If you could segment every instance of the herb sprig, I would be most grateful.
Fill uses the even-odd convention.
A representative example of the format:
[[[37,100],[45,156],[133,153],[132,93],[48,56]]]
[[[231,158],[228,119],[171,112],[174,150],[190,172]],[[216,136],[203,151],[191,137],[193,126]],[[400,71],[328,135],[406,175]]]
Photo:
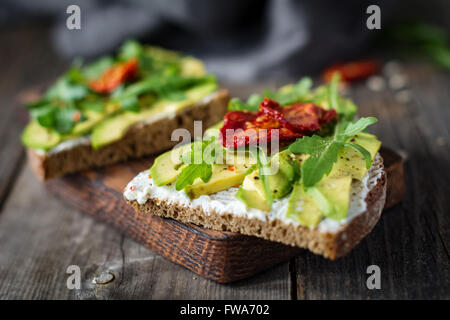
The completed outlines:
[[[214,136],[209,139],[205,139],[191,143],[191,151],[183,155],[181,159],[186,166],[181,172],[176,181],[176,190],[181,190],[188,186],[193,184],[196,179],[199,178],[205,183],[209,181],[212,175],[212,166],[223,149]]]
[[[265,89],[262,94],[252,94],[245,103],[238,98],[234,98],[230,100],[228,107],[230,111],[244,111],[254,112],[259,110],[259,106],[263,99],[267,97],[276,101],[282,106],[289,105],[301,101],[308,93],[312,85],[312,80],[308,77],[304,77],[294,85],[283,88],[277,91],[272,91],[268,89]]]
[[[339,122],[335,127],[335,131],[333,136],[322,137],[318,135],[314,135],[310,137],[306,136],[298,140],[289,146],[289,150],[296,154],[308,154],[311,156],[301,165],[301,182],[305,189],[313,186],[322,179],[323,176],[329,174],[334,164],[338,159],[338,152],[344,147],[351,147],[357,150],[364,156],[366,163],[366,167],[369,168],[371,164],[371,154],[363,147],[355,143],[347,141],[356,134],[364,130],[370,125],[376,123],[377,119],[373,117],[362,118],[355,122],[351,123],[344,121]]]

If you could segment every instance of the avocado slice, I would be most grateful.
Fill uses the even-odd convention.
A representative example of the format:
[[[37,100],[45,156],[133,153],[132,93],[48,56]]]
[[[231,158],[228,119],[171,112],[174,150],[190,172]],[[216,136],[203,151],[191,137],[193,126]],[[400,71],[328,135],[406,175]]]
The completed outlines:
[[[87,133],[97,124],[107,116],[105,113],[93,111],[88,110],[84,112],[84,116],[85,115],[87,119],[83,121],[77,123],[73,128],[71,133],[69,134],[72,136],[81,136]]]
[[[286,149],[275,155],[270,159],[270,164],[278,163],[278,170],[272,173],[269,173],[268,180],[271,193],[273,198],[278,199],[283,197],[291,191],[293,186],[293,182],[298,175],[301,159],[305,156],[301,155],[298,156]],[[237,194],[237,198],[245,203],[249,207],[266,211],[270,210],[270,205],[268,202],[262,181],[260,180],[258,171],[254,171],[245,177],[244,181]],[[271,169],[276,169],[275,167]]]
[[[258,190],[254,189],[250,189],[247,185],[246,188],[240,187],[237,193],[236,194],[236,198],[240,200],[244,203],[245,203],[247,207],[252,208],[258,209],[262,211],[270,211],[271,207],[267,202],[266,196],[259,193]],[[260,200],[263,199],[263,201]]]
[[[199,101],[208,94],[216,90],[217,86],[213,83],[207,83],[209,84],[200,85],[190,89],[185,92],[187,99],[182,101],[176,101],[162,100],[158,101],[152,106],[139,112],[132,112],[128,111],[108,118],[104,120],[96,126],[94,128],[91,138],[92,148],[97,149],[121,139],[125,134],[130,126],[138,122],[146,119],[152,116],[170,114]]]
[[[174,182],[184,167],[183,163],[181,159],[182,155],[187,152],[191,150],[192,144],[190,143],[181,146],[170,151],[164,153],[160,155],[155,159],[153,164],[150,170],[150,174],[153,180],[157,186],[162,186]]]
[[[192,199],[197,198],[202,195],[206,195],[216,193],[220,191],[228,189],[231,187],[236,186],[242,183],[248,170],[252,167],[254,161],[251,157],[237,154],[230,163],[224,164],[216,164],[212,165],[212,176],[208,182],[204,182],[199,178],[196,179],[192,185],[187,186],[184,190],[187,195]]]
[[[295,220],[299,222],[302,226],[312,227],[316,226],[320,221],[322,217],[322,213],[320,208],[317,204],[313,197],[305,191],[300,183],[296,183],[291,194],[288,202],[288,206],[286,216]]]
[[[340,177],[326,177],[319,182],[316,186],[304,190],[303,186],[299,182],[295,185],[288,202],[287,216],[295,219],[304,226],[313,227],[319,223],[323,216],[336,220],[342,220],[347,216],[350,200],[350,193],[352,180],[351,176],[344,176]]]
[[[193,57],[185,57],[181,59],[180,64],[181,69],[180,71],[181,75],[186,76],[203,76],[206,74],[206,70],[204,65],[202,61]]]
[[[361,153],[353,148],[349,147],[345,147],[338,153],[338,161],[334,165],[332,170],[329,176],[345,176],[350,175],[353,179],[361,180],[366,175],[368,171],[365,160]],[[376,154],[379,150],[381,146],[381,143],[376,136],[368,133],[359,133],[349,140],[360,145],[370,152],[373,161]]]
[[[28,147],[36,149],[42,149],[46,151],[57,145],[62,139],[60,134],[54,130],[46,128],[41,126],[37,121],[33,120],[26,127],[22,133],[21,138],[23,144]]]
[[[329,175],[324,177],[317,185],[305,191],[302,186],[296,185],[290,197],[287,216],[296,218],[303,225],[312,227],[318,224],[322,216],[337,220],[342,220],[347,216],[350,200],[351,183],[353,179],[361,180],[366,175],[368,171],[364,157],[356,150],[350,147],[345,147],[339,153],[338,160],[334,165]],[[366,133],[359,133],[350,140],[366,148],[370,153],[373,159],[381,146],[381,142],[373,135]],[[302,206],[298,206],[299,201],[305,204]]]

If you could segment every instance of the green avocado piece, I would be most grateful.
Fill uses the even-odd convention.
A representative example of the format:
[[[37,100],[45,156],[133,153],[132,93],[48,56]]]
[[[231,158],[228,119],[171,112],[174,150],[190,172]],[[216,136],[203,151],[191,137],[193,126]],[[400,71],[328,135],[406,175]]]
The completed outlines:
[[[158,101],[152,106],[139,112],[133,112],[129,111],[107,118],[94,127],[91,138],[92,148],[97,149],[121,139],[125,134],[130,126],[138,122],[146,119],[152,116],[165,113],[169,114],[197,102],[217,88],[216,84],[208,83],[209,84],[200,85],[190,89],[185,92],[187,99],[180,101],[176,101],[162,100]]]
[[[300,183],[296,183],[291,194],[288,202],[288,206],[286,216],[295,220],[299,222],[302,226],[312,227],[316,226],[320,221],[322,217],[322,213],[320,208],[315,201],[312,196],[305,191]]]
[[[183,154],[191,150],[191,144],[189,143],[181,146],[170,151],[164,153],[158,156],[150,169],[150,173],[153,180],[157,186],[162,186],[174,182],[179,174],[180,174],[184,166],[181,157]]]
[[[368,171],[364,157],[356,150],[350,147],[345,147],[339,153],[338,160],[334,165],[330,174],[326,176],[313,187],[305,191],[302,186],[295,187],[290,197],[287,216],[294,217],[303,225],[311,227],[315,226],[323,216],[336,220],[341,220],[347,217],[348,210],[351,196],[351,184],[353,179],[361,180],[366,175]],[[359,144],[369,151],[373,159],[381,146],[381,142],[373,135],[366,133],[358,133],[355,137],[351,138],[352,142]],[[296,205],[300,202],[306,203],[303,207]],[[311,205],[312,200],[315,205]],[[317,212],[321,212],[319,216]]]
[[[349,147],[345,147],[338,153],[338,161],[334,165],[332,170],[329,176],[345,176],[350,175],[353,179],[361,180],[366,175],[368,171],[365,160],[361,153],[353,148]],[[370,152],[373,161],[375,156],[381,147],[381,143],[376,136],[368,133],[359,133],[349,140],[350,141],[360,145]]]
[[[185,57],[180,60],[180,65],[181,69],[180,71],[181,75],[186,76],[203,76],[206,74],[206,70],[204,65],[202,61],[193,57]]]
[[[261,195],[258,191],[254,189],[252,190],[247,188],[247,189],[240,187],[237,193],[236,194],[236,198],[245,203],[247,207],[252,208],[254,208],[263,211],[270,211],[271,207],[267,202],[266,200],[266,196],[265,195]],[[262,202],[261,199],[265,199]]]
[[[268,177],[269,187],[273,198],[278,199],[283,197],[291,191],[293,187],[293,182],[298,174],[302,156],[295,155],[287,149],[275,155],[274,155],[270,161],[270,167],[273,173],[269,173]],[[237,196],[239,200],[243,201],[248,207],[259,209],[265,211],[271,210],[267,199],[263,184],[259,176],[259,171],[254,171],[246,176],[240,189]],[[279,167],[272,166],[277,163]]]
[[[323,210],[322,212],[325,216],[335,220],[341,220],[347,217],[348,210],[350,201],[350,193],[352,180],[352,176],[343,176],[339,177],[327,177],[323,179],[314,187],[328,200],[329,206],[329,210]],[[309,189],[307,193],[310,193]],[[316,198],[313,196],[314,200]]]
[[[61,135],[54,130],[48,129],[42,126],[36,121],[31,121],[26,127],[22,133],[21,138],[23,144],[28,147],[36,149],[42,149],[46,151],[57,145],[61,140]]]
[[[225,164],[216,164],[212,165],[212,174],[210,179],[208,182],[204,182],[199,178],[196,179],[192,185],[187,186],[184,190],[191,199],[195,199],[202,195],[206,195],[216,193],[220,191],[228,189],[231,187],[236,186],[242,183],[248,170],[253,166],[254,161],[251,157],[237,154],[233,158],[233,160]]]
[[[106,117],[106,114],[101,112],[91,111],[90,111],[83,112],[87,119],[83,121],[78,123],[74,126],[72,132],[69,134],[72,136],[81,136],[89,132],[92,128]]]
[[[309,188],[305,191],[302,185],[298,183],[295,185],[288,202],[287,217],[293,218],[298,221],[301,225],[312,227],[316,226],[324,216],[336,220],[342,220],[347,216],[350,200],[350,191],[352,179],[351,176],[345,176],[341,177],[326,177],[319,182],[316,186]]]

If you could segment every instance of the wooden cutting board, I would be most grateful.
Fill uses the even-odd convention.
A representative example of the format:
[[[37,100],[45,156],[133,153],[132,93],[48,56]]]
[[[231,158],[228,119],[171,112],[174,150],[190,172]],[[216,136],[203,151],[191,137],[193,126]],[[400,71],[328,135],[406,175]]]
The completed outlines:
[[[46,188],[59,197],[62,201],[99,220],[107,223],[122,233],[156,252],[166,258],[183,266],[201,276],[223,283],[229,282],[245,278],[288,259],[303,250],[254,237],[242,235],[238,233],[210,230],[191,224],[184,224],[174,220],[136,212],[123,200],[122,192],[127,183],[138,173],[150,167],[153,157],[136,161],[131,161],[97,170],[70,175],[59,179],[51,180],[45,183]],[[384,158],[388,179],[386,208],[390,207],[402,200],[405,189],[403,175],[403,164],[402,157],[390,149],[382,148],[381,153]]]

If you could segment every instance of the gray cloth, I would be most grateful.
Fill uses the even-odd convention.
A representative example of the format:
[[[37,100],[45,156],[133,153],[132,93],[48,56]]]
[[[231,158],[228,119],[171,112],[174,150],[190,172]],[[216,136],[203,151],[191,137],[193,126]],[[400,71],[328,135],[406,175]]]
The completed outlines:
[[[366,29],[366,9],[373,1],[360,0],[330,1],[320,0],[308,1],[286,0],[236,0],[216,1],[194,0],[137,0],[133,1],[71,0],[7,0],[9,11],[17,14],[52,17],[56,21],[53,27],[52,38],[56,49],[66,57],[82,56],[93,57],[112,51],[126,39],[131,37],[146,42],[186,52],[202,58],[206,62],[208,70],[218,75],[222,81],[245,82],[254,80],[265,81],[264,77],[295,78],[319,70],[331,62],[352,59],[367,50],[369,41],[378,32]],[[81,9],[82,30],[67,30],[65,20],[67,16],[65,9],[69,4],[78,4]],[[389,21],[398,6],[396,1],[376,1],[382,9],[383,25]]]

